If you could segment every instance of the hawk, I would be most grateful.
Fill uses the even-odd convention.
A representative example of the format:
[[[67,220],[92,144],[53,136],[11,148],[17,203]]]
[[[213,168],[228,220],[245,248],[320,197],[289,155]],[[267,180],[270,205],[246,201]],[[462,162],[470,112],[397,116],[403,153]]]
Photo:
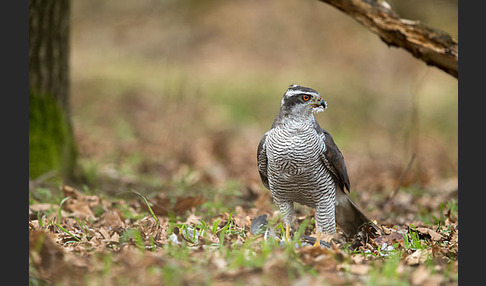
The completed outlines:
[[[329,132],[321,128],[315,118],[314,113],[323,111],[327,108],[327,104],[314,89],[293,84],[288,89],[283,96],[279,113],[276,117],[271,127],[265,134],[258,145],[257,154],[258,169],[263,185],[271,191],[273,200],[278,206],[282,214],[286,230],[286,239],[290,239],[290,226],[295,222],[294,202],[315,208],[315,218],[317,229],[317,238],[314,246],[319,246],[320,239],[323,234],[329,237],[336,233],[336,223],[348,238],[354,236],[364,224],[371,224],[378,229],[360,210],[346,193],[345,189],[349,192],[350,184],[343,156]]]

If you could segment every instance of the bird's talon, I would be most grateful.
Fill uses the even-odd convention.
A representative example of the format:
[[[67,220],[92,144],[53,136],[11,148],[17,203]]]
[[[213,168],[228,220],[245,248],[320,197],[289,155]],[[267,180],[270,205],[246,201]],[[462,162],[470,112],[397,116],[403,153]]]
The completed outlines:
[[[289,242],[290,240],[290,227],[287,223],[285,233],[286,242]]]
[[[321,232],[318,232],[316,236],[316,241],[313,246],[314,247],[321,247],[320,240],[321,236]]]

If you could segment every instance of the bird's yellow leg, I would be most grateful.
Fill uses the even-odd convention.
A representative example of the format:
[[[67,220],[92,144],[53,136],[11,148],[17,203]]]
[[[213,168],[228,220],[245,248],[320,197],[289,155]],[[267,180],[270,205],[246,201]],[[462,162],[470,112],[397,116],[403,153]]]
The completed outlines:
[[[321,232],[317,232],[316,239],[316,241],[314,245],[312,246],[314,247],[318,247],[322,246],[320,245],[321,233]]]
[[[286,241],[289,242],[290,240],[290,227],[287,223],[286,225],[285,234]]]

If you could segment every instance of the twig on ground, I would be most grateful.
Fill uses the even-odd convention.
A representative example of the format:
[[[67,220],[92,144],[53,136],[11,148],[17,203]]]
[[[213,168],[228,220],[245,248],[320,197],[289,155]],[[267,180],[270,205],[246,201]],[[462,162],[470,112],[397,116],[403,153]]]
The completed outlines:
[[[389,213],[390,209],[393,204],[394,199],[398,193],[401,188],[403,181],[405,177],[408,173],[409,172],[414,161],[416,156],[415,152],[411,157],[406,167],[402,172],[400,176],[396,186],[393,192],[390,197],[384,205],[383,210],[382,219],[385,214]]]

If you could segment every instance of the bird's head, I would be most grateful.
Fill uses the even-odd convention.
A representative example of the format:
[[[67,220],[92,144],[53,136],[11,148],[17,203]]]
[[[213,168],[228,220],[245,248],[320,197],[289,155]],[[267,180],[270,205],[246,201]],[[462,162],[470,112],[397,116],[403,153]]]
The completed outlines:
[[[324,111],[327,107],[327,103],[321,98],[319,93],[315,90],[310,88],[301,86],[296,84],[292,84],[285,93],[282,99],[281,104],[281,112],[292,115],[297,116],[308,116],[314,113]]]

